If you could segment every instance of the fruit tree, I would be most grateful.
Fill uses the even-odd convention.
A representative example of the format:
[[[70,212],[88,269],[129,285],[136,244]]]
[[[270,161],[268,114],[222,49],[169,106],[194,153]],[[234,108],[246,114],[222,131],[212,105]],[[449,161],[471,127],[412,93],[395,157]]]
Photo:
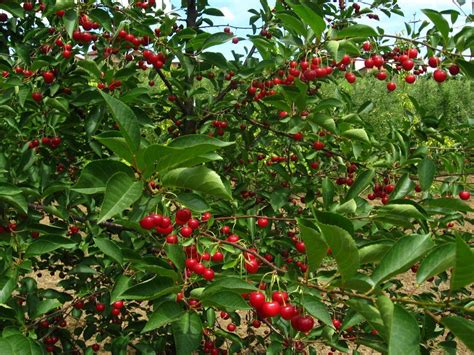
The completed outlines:
[[[249,10],[249,28],[215,25],[222,12],[208,0],[182,0],[172,12],[166,13],[152,0],[124,3],[116,1],[30,0],[23,2],[0,0],[0,332],[0,354],[90,354],[95,352],[152,354],[303,353],[365,352],[369,348],[382,353],[408,355],[443,350],[450,353],[474,350],[474,335],[472,286],[474,279],[472,184],[474,148],[474,118],[427,113],[423,101],[407,94],[409,88],[429,81],[439,90],[450,81],[464,82],[466,95],[472,95],[474,29],[457,10],[423,10],[427,20],[415,29],[408,22],[402,34],[388,34],[378,25],[381,17],[404,22],[397,0],[353,2],[321,0],[278,0],[270,5],[264,0]],[[375,109],[372,100],[357,104],[358,84],[371,79],[387,96],[403,98],[403,117],[389,114],[382,124],[367,117]],[[242,49],[223,54],[222,45]]]

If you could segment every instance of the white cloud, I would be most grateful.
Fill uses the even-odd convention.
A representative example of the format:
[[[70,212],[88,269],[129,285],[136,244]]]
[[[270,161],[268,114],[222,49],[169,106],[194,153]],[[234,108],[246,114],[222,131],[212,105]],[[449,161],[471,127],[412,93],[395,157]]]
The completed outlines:
[[[232,12],[228,7],[221,7],[220,9],[224,15],[224,18],[228,20],[229,21],[233,21],[235,19],[235,15]]]

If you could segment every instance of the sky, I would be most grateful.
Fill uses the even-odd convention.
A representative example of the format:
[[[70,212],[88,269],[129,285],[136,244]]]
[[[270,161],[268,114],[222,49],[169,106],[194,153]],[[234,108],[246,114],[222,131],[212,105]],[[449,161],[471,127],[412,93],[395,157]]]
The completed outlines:
[[[402,33],[405,29],[404,22],[413,20],[413,15],[418,20],[428,20],[420,9],[428,8],[438,10],[455,9],[459,10],[452,0],[398,0],[398,3],[405,15],[405,17],[394,15],[390,18],[380,13],[380,21],[368,20],[370,19],[361,22],[375,27],[379,26],[385,29],[385,32],[391,34]],[[219,9],[224,13],[225,17],[211,17],[215,25],[249,26],[248,21],[251,15],[247,10],[251,8],[260,8],[260,0],[208,0],[209,5]],[[241,40],[236,46],[230,42],[219,47],[219,51],[230,57],[231,50],[235,50],[238,53],[244,53],[244,46],[250,47],[249,42]],[[471,0],[466,0],[464,5],[460,8],[468,15],[472,13],[471,4]],[[245,37],[250,31],[242,30],[233,30],[235,35],[241,37]],[[465,23],[466,16],[460,16],[457,22],[458,26]],[[173,6],[179,7],[182,0],[171,0]],[[268,0],[269,5],[273,6],[275,0]]]

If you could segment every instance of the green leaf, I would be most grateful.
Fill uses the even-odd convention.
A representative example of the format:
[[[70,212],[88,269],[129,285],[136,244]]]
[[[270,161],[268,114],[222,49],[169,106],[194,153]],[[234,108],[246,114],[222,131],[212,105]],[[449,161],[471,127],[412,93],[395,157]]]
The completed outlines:
[[[2,9],[8,12],[16,17],[23,19],[25,14],[25,12],[23,8],[18,3],[13,1],[8,1],[10,2],[1,2],[0,5],[0,9]]]
[[[423,282],[427,279],[440,273],[446,270],[454,265],[455,256],[456,250],[456,244],[452,243],[441,245],[432,250],[421,263],[416,275],[417,283],[421,284]]]
[[[314,211],[315,216],[319,222],[329,225],[334,225],[346,230],[349,234],[354,235],[354,227],[351,220],[337,213],[320,211]]]
[[[393,200],[400,199],[404,197],[412,191],[415,186],[415,185],[410,178],[408,174],[403,174],[405,175],[401,176],[398,182],[395,187],[394,191],[390,194],[390,199]]]
[[[25,197],[21,194],[13,194],[15,195],[7,194],[0,194],[0,201],[6,202],[6,203],[11,205],[24,214],[28,214],[28,203]]]
[[[372,278],[375,284],[379,284],[380,282],[407,270],[430,249],[434,246],[430,233],[425,235],[412,235],[404,237],[398,240],[390,250],[389,250],[373,273]]]
[[[77,245],[73,240],[59,236],[51,235],[47,235],[45,236],[41,236],[41,238],[34,241],[29,245],[25,253],[28,256],[42,255],[43,254],[49,253],[60,248],[73,248]]]
[[[165,246],[166,256],[171,260],[178,270],[183,271],[185,266],[185,261],[186,257],[182,247],[176,244],[169,244],[167,242]]]
[[[471,249],[461,237],[457,236],[456,241],[456,249],[454,266],[453,271],[451,278],[451,290],[456,290],[470,284],[474,283],[474,254]]]
[[[108,148],[113,152],[119,157],[123,159],[132,164],[133,164],[135,159],[134,155],[126,141],[124,137],[117,131],[107,131],[109,132],[104,132],[99,135],[94,137],[97,140],[102,144]]]
[[[370,324],[370,325],[381,333],[381,335],[385,335],[385,328],[384,323],[381,317],[379,310],[371,304],[368,303],[368,301],[360,299],[351,299],[346,302],[351,308],[363,316]]]
[[[77,21],[78,17],[77,13],[74,9],[70,9],[65,12],[65,14],[62,18],[66,31],[71,39],[74,31],[77,26]]]
[[[118,161],[110,160],[97,160],[91,162],[84,167],[77,183],[73,186],[71,190],[84,194],[92,194],[105,192],[107,183],[111,176],[119,172],[125,173],[129,178],[134,176],[133,170],[128,166]]]
[[[291,8],[301,19],[305,24],[310,26],[316,36],[319,37],[321,36],[326,27],[326,24],[323,18],[308,6],[304,4],[295,4],[288,1],[287,3]]]
[[[88,13],[92,20],[93,20],[98,23],[106,30],[112,33],[113,32],[112,23],[111,19],[108,13],[108,12],[98,8],[93,8],[92,10],[88,12]]]
[[[31,315],[31,318],[36,318],[51,311],[56,308],[62,306],[61,302],[55,299],[45,299],[47,300],[43,300],[36,304],[34,311]]]
[[[393,240],[381,240],[379,241],[373,242],[360,247],[359,251],[360,259],[360,263],[363,264],[370,263],[379,262],[387,252],[393,245]]]
[[[200,196],[196,194],[192,193],[182,193],[177,195],[177,201],[194,212],[202,213],[210,210],[210,208],[206,201]]]
[[[341,133],[342,136],[352,139],[358,140],[363,142],[370,143],[369,137],[364,129],[350,129]]]
[[[152,300],[160,297],[166,295],[176,293],[180,287],[175,285],[174,281],[172,279],[164,277],[155,277],[151,279],[133,286],[127,289],[119,296],[123,299],[138,300]]]
[[[426,216],[421,213],[416,207],[410,204],[389,204],[382,207],[378,210],[377,216],[392,215],[400,216],[408,218],[414,218],[420,220],[425,220]]]
[[[107,183],[104,199],[102,204],[98,222],[96,223],[100,223],[120,213],[127,208],[128,208],[142,196],[143,188],[143,183],[139,181],[136,181],[125,173],[119,172],[114,174]]]
[[[222,290],[218,292],[204,293],[200,299],[202,304],[206,306],[215,307],[219,309],[224,309],[228,311],[247,310],[252,308],[242,297],[240,293],[238,293],[226,290]]]
[[[271,194],[270,199],[270,204],[275,212],[277,212],[287,203],[290,192],[288,190],[284,189],[280,189],[275,191],[274,190]]]
[[[205,8],[203,12],[205,14],[212,16],[224,16],[223,12],[217,8]]]
[[[368,37],[377,37],[378,33],[371,27],[367,25],[359,24],[355,24],[344,28],[342,30],[334,31],[335,39],[353,38],[358,37],[366,39]]]
[[[326,48],[332,56],[336,62],[340,62],[342,60],[343,56],[347,54],[355,57],[360,55],[360,50],[352,41],[348,40],[340,40],[336,41],[332,40],[326,42]],[[357,112],[360,114],[362,112]]]
[[[9,299],[13,291],[15,290],[17,282],[17,278],[15,274],[15,277],[10,277],[4,276],[0,278],[0,304],[5,304]]]
[[[86,70],[88,72],[92,74],[98,79],[99,79],[101,75],[101,71],[98,66],[97,63],[91,60],[87,60],[85,59],[77,62],[77,65],[82,68]]]
[[[444,18],[442,14],[434,10],[430,9],[422,9],[422,12],[432,21],[436,28],[441,34],[445,41],[447,41],[449,36],[450,28],[448,21]]]
[[[231,34],[226,33],[222,32],[218,32],[218,33],[211,34],[204,42],[201,49],[202,50],[213,46],[220,45],[227,42],[233,38],[233,35]]]
[[[441,322],[472,351],[474,351],[474,336],[473,338],[474,330],[474,322],[470,321],[470,320],[454,316],[442,318]]]
[[[358,196],[361,192],[365,190],[367,186],[371,183],[373,178],[376,172],[372,169],[368,169],[359,173],[356,178],[349,190],[344,198],[343,202],[345,202]]]
[[[332,320],[330,315],[325,304],[321,302],[318,298],[309,294],[304,294],[301,301],[301,304],[306,311],[313,316],[330,326],[332,326]]]
[[[328,210],[329,206],[333,203],[334,194],[335,192],[334,185],[329,177],[325,177],[322,182],[322,192],[324,208]]]
[[[234,144],[234,142],[226,142],[210,137],[202,135],[187,135],[176,139],[166,146],[157,144],[149,146],[145,151],[144,156],[147,172],[149,175],[153,171],[157,171],[162,174],[173,168],[195,165],[201,161],[196,160],[203,155]]]
[[[355,275],[359,266],[359,255],[356,243],[349,233],[345,230],[335,225],[328,225],[318,222],[317,224],[321,231],[322,235],[325,240],[327,245],[332,248],[332,254],[336,261],[338,270],[342,277],[343,281],[348,279]]]
[[[472,62],[460,59],[459,58],[456,62],[459,66],[461,69],[462,73],[472,80],[473,78],[474,80],[474,63],[472,63]]]
[[[281,20],[285,28],[294,32],[299,35],[304,36],[306,36],[307,31],[305,26],[298,18],[294,16],[290,13],[281,12],[276,14],[275,17]]]
[[[436,166],[434,162],[430,159],[426,157],[426,158],[421,161],[418,165],[418,175],[421,188],[425,191],[428,191],[431,186],[432,183],[436,172]]]
[[[328,130],[329,131],[335,133],[336,129],[336,125],[334,119],[328,115],[323,113],[319,113],[315,112],[317,113],[312,114],[308,117],[311,121],[315,123],[321,127]]]
[[[93,238],[94,240],[95,245],[106,255],[110,257],[116,261],[120,264],[123,264],[123,257],[122,252],[120,248],[114,241],[104,238]]]
[[[392,355],[420,354],[420,333],[418,323],[412,314],[396,303],[393,308],[393,313],[391,318],[390,316],[391,324],[389,325],[385,324],[387,329],[387,333],[389,338],[389,344],[388,353]]]
[[[177,303],[173,301],[169,301],[163,303],[159,305],[155,311],[149,317],[149,319],[145,326],[141,332],[142,333],[148,332],[162,327],[169,324],[174,321],[178,320],[185,312],[183,308]]]
[[[421,202],[422,204],[427,206],[430,207],[436,207],[457,211],[466,212],[470,212],[474,211],[469,205],[462,201],[458,199],[452,198],[439,198],[437,199],[428,199]]]
[[[199,347],[201,340],[202,334],[202,330],[203,326],[200,318],[198,314],[192,311],[187,311],[180,319],[176,321],[172,324],[172,328],[175,346],[176,346],[176,355],[187,355],[191,354]]]
[[[228,63],[226,59],[222,53],[208,52],[204,52],[199,55],[199,57],[203,62],[208,63],[222,69],[226,69],[228,67]]]
[[[314,225],[310,221],[302,219],[297,219],[298,226],[300,233],[302,239],[305,245],[306,252],[308,265],[310,271],[316,271],[327,253],[327,245],[320,233],[317,232]]]
[[[256,288],[250,283],[238,277],[230,276],[223,277],[217,278],[210,285],[205,288],[203,295],[214,293],[218,293],[222,291],[222,290],[226,290],[238,293],[242,293],[247,292],[256,291]]]
[[[16,334],[1,338],[0,339],[0,354],[5,355],[43,355],[44,353],[41,346],[33,340],[23,335],[19,334]]]
[[[122,134],[126,140],[131,150],[135,153],[139,148],[141,139],[140,130],[137,118],[134,113],[128,105],[117,99],[99,90],[99,92],[102,96],[119,127]]]
[[[179,168],[170,171],[162,177],[162,184],[165,186],[172,186],[186,189],[190,189],[219,197],[224,199],[231,200],[232,196],[225,186],[217,173],[205,167],[199,166],[200,167],[186,168]]]

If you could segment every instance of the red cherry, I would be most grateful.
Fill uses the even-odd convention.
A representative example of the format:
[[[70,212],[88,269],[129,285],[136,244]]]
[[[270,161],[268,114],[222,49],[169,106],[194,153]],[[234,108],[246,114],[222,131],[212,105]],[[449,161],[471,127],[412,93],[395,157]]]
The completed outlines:
[[[49,84],[53,82],[55,78],[55,77],[54,73],[50,71],[47,71],[42,74],[42,75],[45,82]]]
[[[288,116],[288,112],[284,111],[280,111],[282,112],[279,112],[279,117],[282,119]]]
[[[460,199],[465,200],[469,200],[470,198],[470,192],[468,191],[462,191],[458,193],[460,194],[459,195]]]
[[[192,271],[199,275],[202,275],[206,269],[206,267],[201,263],[196,263],[193,268]]]
[[[301,141],[303,138],[304,137],[302,133],[300,132],[295,133],[293,135],[293,139],[295,139],[297,141]]]
[[[385,71],[382,71],[378,72],[376,76],[378,80],[384,81],[384,79],[385,81],[387,77],[387,73]]]
[[[455,65],[457,64],[452,64],[448,69],[450,74],[453,76],[457,75],[458,73],[459,75],[460,70],[459,66]]]
[[[234,44],[237,44],[239,41],[238,37],[234,37],[232,40],[233,45]]]
[[[313,149],[318,150],[323,150],[325,148],[325,144],[323,142],[319,141],[315,141],[313,144]]]
[[[267,218],[258,218],[257,223],[258,227],[262,228],[266,228],[268,226],[269,222]]]
[[[260,266],[258,262],[255,260],[249,260],[251,261],[246,261],[244,265],[248,273],[253,274],[258,272]]]
[[[229,226],[224,226],[221,228],[221,232],[224,234],[230,234],[231,230]]]
[[[409,59],[406,60],[402,62],[402,66],[404,70],[408,71],[412,70],[415,64],[413,60]]]
[[[271,301],[273,302],[264,302],[261,307],[260,311],[263,317],[273,317],[277,316],[280,312],[280,308],[281,308],[279,303],[275,301]]]
[[[412,59],[417,57],[418,55],[418,50],[415,48],[411,48],[408,50],[408,54],[409,58],[413,58]]]
[[[249,293],[249,302],[251,306],[257,309],[259,309],[265,302],[265,296],[262,292],[256,291]]]
[[[212,261],[218,263],[222,262],[224,259],[224,254],[218,251],[212,256]]]
[[[428,65],[432,68],[437,68],[440,64],[440,59],[434,56],[433,56],[431,57],[430,57],[428,61]]]
[[[147,230],[149,230],[155,227],[156,226],[154,218],[150,216],[146,216],[139,221],[141,227]]]
[[[261,325],[261,321],[260,321],[256,319],[252,321],[252,326],[255,328],[259,328]]]
[[[183,208],[185,209],[180,209],[176,211],[176,218],[185,223],[191,218],[191,211],[187,208]]]
[[[372,50],[372,46],[370,42],[364,42],[362,47],[364,51],[368,51],[367,52]]]
[[[234,243],[238,241],[240,239],[238,235],[234,234],[233,234],[229,236],[226,240],[230,242]]]
[[[434,71],[433,76],[434,80],[440,83],[445,81],[447,78],[447,74],[444,70],[440,69],[438,69]]]
[[[113,302],[112,307],[118,309],[119,309],[123,308],[124,304],[124,301],[118,300],[120,301],[117,301]]]
[[[42,101],[43,97],[42,93],[38,92],[33,92],[32,95],[32,99],[37,102],[38,102]]]
[[[394,191],[395,187],[394,185],[390,184],[388,185],[386,185],[384,189],[384,191],[388,194],[389,194]]]
[[[286,320],[289,320],[293,318],[298,313],[296,307],[292,305],[287,304],[287,305],[281,307],[280,312],[281,317]]]
[[[96,311],[98,312],[102,312],[104,311],[106,307],[105,304],[101,303],[97,303],[95,307]]]
[[[183,226],[180,231],[180,234],[184,237],[186,238],[191,236],[193,232],[193,229],[187,226]]]
[[[113,308],[111,311],[111,314],[115,316],[121,315],[119,314],[121,313],[120,309]]]
[[[74,308],[77,309],[83,309],[85,304],[84,303],[82,300],[78,300],[80,301],[76,301],[73,305]]]
[[[31,2],[27,2],[23,3],[23,8],[25,11],[29,11],[33,10],[33,3]]]
[[[178,238],[176,234],[171,234],[166,237],[166,242],[169,244],[177,244],[178,242]]]
[[[416,76],[412,74],[408,75],[407,75],[405,79],[406,82],[410,84],[413,84],[416,80]]]
[[[100,345],[98,344],[93,344],[91,347],[94,352],[98,352],[100,349]]]
[[[305,246],[304,242],[300,241],[296,243],[295,244],[295,248],[301,253],[305,253]]]
[[[293,327],[295,329],[302,332],[308,332],[313,328],[314,324],[314,320],[311,316],[307,315],[308,316],[303,316],[297,315],[291,319],[291,324]]]
[[[396,83],[392,82],[388,82],[390,83],[387,83],[387,87],[388,91],[391,91],[389,92],[396,90],[397,86]]]
[[[187,268],[192,270],[198,262],[197,259],[191,258],[189,258],[185,260],[185,264]]]
[[[231,332],[235,331],[236,327],[236,325],[232,323],[231,323],[227,325],[227,330]]]
[[[272,300],[275,301],[279,302],[281,305],[285,304],[288,300],[288,296],[287,292],[281,291],[275,291],[272,295]]]
[[[356,77],[354,73],[350,72],[349,72],[345,74],[345,79],[351,84],[355,82],[356,81]]]
[[[417,192],[421,192],[422,190],[421,186],[417,184],[415,187],[415,191]]]
[[[193,230],[198,229],[200,224],[198,220],[196,219],[190,219],[188,222],[188,227],[189,227]]]
[[[212,216],[210,212],[206,212],[204,213],[203,213],[201,217],[201,221],[203,221],[204,222],[209,220]]]
[[[337,330],[339,330],[340,329],[342,325],[341,321],[337,319],[333,319],[332,321],[333,325],[336,329]]]
[[[207,270],[206,268],[202,274],[203,278],[208,281],[212,281],[214,278],[215,274],[213,270],[208,268]]]

